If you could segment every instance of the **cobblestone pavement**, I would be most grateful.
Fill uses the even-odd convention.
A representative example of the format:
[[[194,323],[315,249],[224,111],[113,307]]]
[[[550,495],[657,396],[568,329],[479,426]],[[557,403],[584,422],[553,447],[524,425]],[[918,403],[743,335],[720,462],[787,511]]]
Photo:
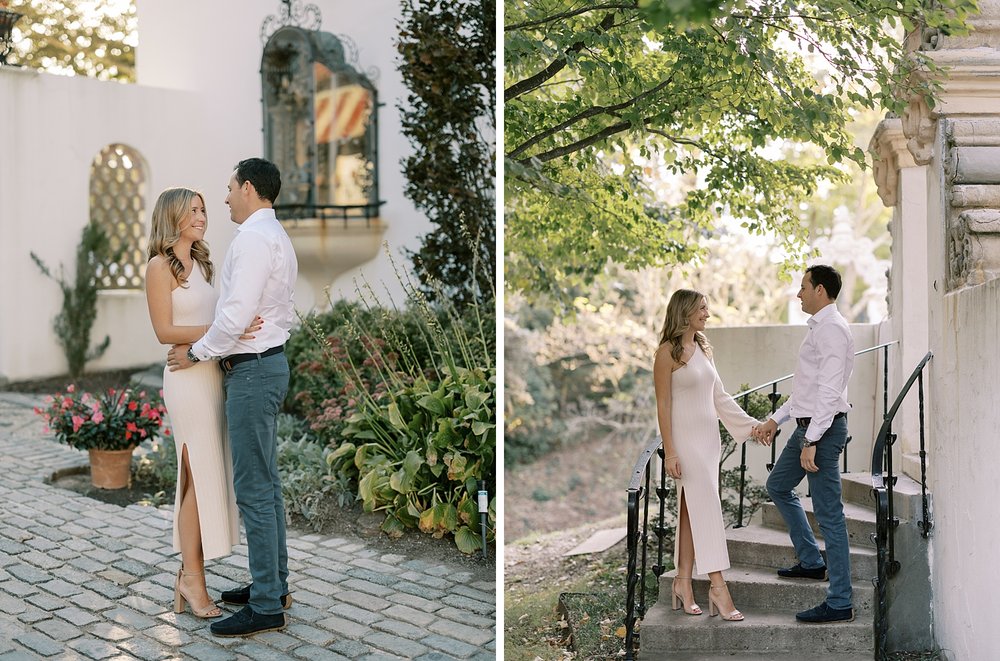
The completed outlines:
[[[470,569],[375,550],[360,539],[289,531],[290,585],[294,598],[285,630],[244,638],[213,638],[205,620],[173,613],[173,581],[180,562],[171,545],[172,507],[113,506],[44,483],[58,469],[85,464],[87,455],[43,437],[41,421],[30,410],[39,401],[19,394],[0,393],[0,646],[0,659],[196,659],[200,661],[305,659],[310,661],[408,659],[495,659],[495,577],[491,568]],[[249,581],[245,546],[239,546],[230,557],[208,563],[206,574],[211,595]],[[227,613],[237,608],[219,603]]]

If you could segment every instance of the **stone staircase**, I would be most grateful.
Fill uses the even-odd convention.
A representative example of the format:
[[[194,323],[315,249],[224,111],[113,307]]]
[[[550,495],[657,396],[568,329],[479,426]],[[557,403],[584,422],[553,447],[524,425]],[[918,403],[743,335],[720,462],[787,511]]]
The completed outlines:
[[[652,606],[641,623],[639,659],[692,660],[788,660],[827,659],[833,661],[867,661],[873,658],[873,614],[875,591],[871,579],[876,576],[876,553],[871,536],[875,529],[875,516],[869,474],[843,474],[843,493],[850,544],[855,616],[854,622],[817,625],[796,622],[795,613],[823,602],[829,582],[777,578],[775,569],[796,564],[797,560],[785,526],[776,506],[768,502],[746,527],[726,531],[732,567],[724,573],[735,604],[746,616],[743,622],[727,622],[718,617],[708,617],[708,576],[694,577],[695,596],[704,613],[698,617],[671,610],[670,586],[674,571],[662,576],[659,600]],[[896,515],[905,520],[914,510],[913,498],[919,499],[919,485],[901,475],[896,488]],[[809,498],[801,499],[817,539],[822,540]],[[805,482],[801,484],[799,493],[805,492]]]

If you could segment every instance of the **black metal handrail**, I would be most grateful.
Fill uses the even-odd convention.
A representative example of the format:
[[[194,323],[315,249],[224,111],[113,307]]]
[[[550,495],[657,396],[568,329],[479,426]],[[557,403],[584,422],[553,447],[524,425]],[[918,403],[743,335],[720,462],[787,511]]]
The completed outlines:
[[[658,538],[657,562],[651,570],[658,579],[664,570],[663,558],[664,520],[664,510],[666,498],[666,476],[661,437],[657,434],[649,441],[636,462],[627,491],[627,556],[625,641],[626,659],[634,660],[634,651],[637,641],[635,629],[636,621],[645,615],[646,585],[645,581],[647,560],[649,487],[651,478],[650,460],[655,453],[660,457],[659,485],[656,490],[660,501],[658,523],[653,529]],[[640,529],[639,505],[643,503],[643,514]],[[637,571],[641,549],[641,571]]]
[[[893,490],[896,480],[892,467],[892,447],[897,437],[891,430],[894,417],[915,381],[918,385],[920,457],[921,465],[922,520],[919,525],[923,536],[927,537],[933,524],[930,520],[926,488],[926,460],[925,441],[923,371],[933,356],[929,351],[915,368],[898,394],[891,408],[887,410],[872,449],[871,471],[876,507],[876,531],[873,536],[876,544],[877,560],[877,576],[873,582],[876,589],[876,607],[873,627],[876,661],[887,660],[888,608],[887,599],[888,579],[898,573],[900,566],[894,555],[894,532],[900,523],[893,510]]]
[[[650,463],[655,453],[659,458],[659,483],[655,491],[660,501],[657,522],[651,529],[658,539],[657,558],[651,570],[658,579],[664,572],[663,547],[666,532],[665,525],[666,477],[661,438],[657,433],[646,445],[636,461],[627,491],[627,555],[625,637],[625,659],[634,659],[634,651],[638,638],[635,630],[636,622],[645,615],[647,548],[650,530],[648,517],[650,488],[653,470]],[[781,396],[777,389],[777,384],[794,376],[790,374],[736,394],[733,399],[744,398],[744,409],[750,393],[770,387],[772,391],[769,395],[773,413]],[[888,402],[888,347],[898,342],[892,341],[857,351],[855,356],[882,349],[884,353],[883,383],[884,401]],[[738,521],[734,527],[743,527],[746,463],[746,443],[742,450]],[[771,461],[767,466],[768,470],[772,469],[775,459],[775,445],[771,445]],[[640,504],[643,511],[640,518]],[[845,473],[847,468],[845,455]]]

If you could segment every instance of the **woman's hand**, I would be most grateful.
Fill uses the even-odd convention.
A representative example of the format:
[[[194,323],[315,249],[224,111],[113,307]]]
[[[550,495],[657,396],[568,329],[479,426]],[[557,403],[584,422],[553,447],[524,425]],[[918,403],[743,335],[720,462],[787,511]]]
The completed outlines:
[[[254,333],[260,329],[264,323],[262,317],[256,316],[249,326],[244,331],[239,339],[244,340],[248,340],[255,339]]]
[[[681,469],[677,455],[673,455],[665,458],[666,473],[675,479],[681,478]]]

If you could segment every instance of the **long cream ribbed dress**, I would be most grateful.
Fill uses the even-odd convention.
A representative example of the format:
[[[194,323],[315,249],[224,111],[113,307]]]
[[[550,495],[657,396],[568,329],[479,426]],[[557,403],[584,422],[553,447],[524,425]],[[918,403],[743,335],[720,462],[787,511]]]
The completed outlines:
[[[718,423],[720,419],[737,442],[745,441],[758,421],[745,413],[725,390],[712,361],[697,347],[685,366],[673,371],[671,378],[671,431],[674,449],[678,457],[682,477],[676,481],[678,489],[678,521],[681,493],[685,497],[695,550],[695,570],[698,575],[728,569],[730,565],[719,493],[718,474],[721,451],[721,438]],[[676,544],[674,558],[676,566]]]
[[[221,369],[216,361],[197,362],[189,368],[172,372],[164,368],[164,399],[176,446],[178,466],[177,495],[175,501],[173,532],[173,545],[176,552],[181,551],[177,517],[183,486],[180,467],[183,447],[186,445],[197,499],[204,556],[206,560],[229,554],[239,541],[239,522],[233,486],[233,469],[225,416]],[[192,270],[186,285],[172,290],[172,315],[174,325],[192,326],[210,324],[214,317],[217,293],[204,277],[197,264]]]

